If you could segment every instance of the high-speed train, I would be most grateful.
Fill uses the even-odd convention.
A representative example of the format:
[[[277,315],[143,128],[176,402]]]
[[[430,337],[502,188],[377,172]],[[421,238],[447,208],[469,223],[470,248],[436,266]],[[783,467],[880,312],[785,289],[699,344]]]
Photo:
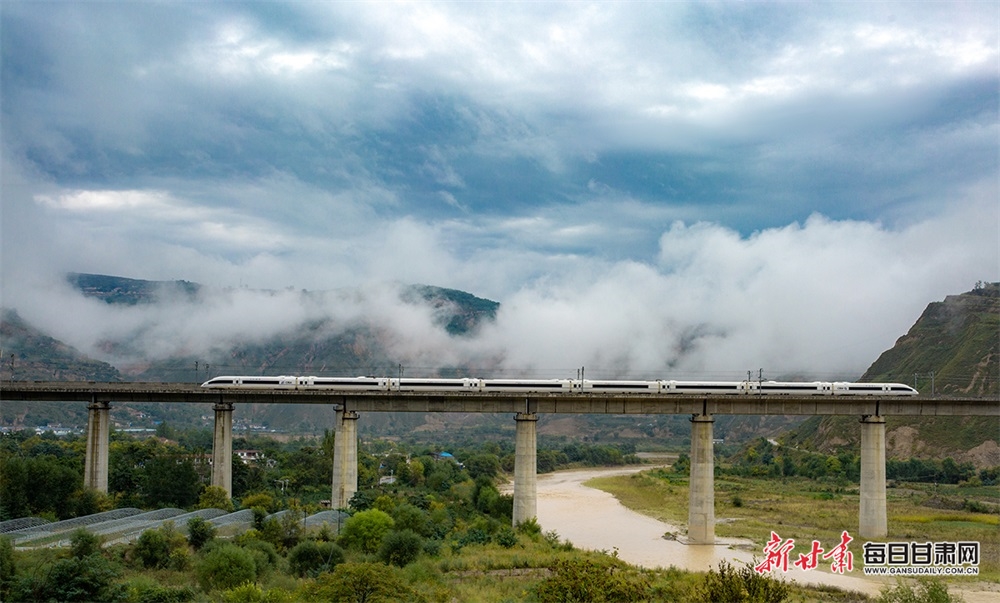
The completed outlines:
[[[423,391],[448,392],[523,393],[559,393],[574,394],[585,393],[653,395],[685,394],[702,395],[747,395],[778,394],[802,396],[813,395],[856,396],[911,396],[919,394],[913,387],[898,383],[812,382],[744,381],[729,382],[656,380],[652,381],[630,380],[543,379],[487,379],[473,378],[451,379],[419,378],[359,377],[352,378],[301,376],[219,376],[203,383],[202,387],[220,389],[260,389],[325,390],[339,392],[416,392]]]

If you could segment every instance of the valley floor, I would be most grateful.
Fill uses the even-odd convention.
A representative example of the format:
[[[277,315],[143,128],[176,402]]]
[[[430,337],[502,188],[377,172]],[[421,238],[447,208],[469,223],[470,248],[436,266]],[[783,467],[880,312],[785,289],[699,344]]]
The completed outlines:
[[[544,530],[555,530],[564,539],[581,548],[616,552],[620,558],[629,563],[649,568],[673,566],[690,571],[706,571],[723,559],[732,563],[758,561],[763,557],[763,544],[732,536],[719,536],[717,545],[708,547],[684,545],[684,525],[675,525],[628,508],[616,498],[635,475],[652,467],[648,466],[584,469],[543,474],[538,477],[538,521]],[[807,572],[796,569],[785,574],[788,579],[804,584],[829,586],[876,596],[882,588],[895,583],[893,579],[865,577],[861,574],[859,561],[851,574],[845,575],[816,570]],[[996,601],[1000,593],[1000,583],[983,581],[954,581],[948,583],[950,590],[961,593],[967,603],[984,603]],[[728,521],[719,510],[723,494],[716,492],[717,518],[724,524]],[[676,516],[687,512],[685,504],[664,514]],[[676,498],[667,497],[664,503],[676,505]],[[774,527],[784,537],[781,526]],[[825,542],[821,533],[814,537]],[[860,550],[855,558],[860,560]]]

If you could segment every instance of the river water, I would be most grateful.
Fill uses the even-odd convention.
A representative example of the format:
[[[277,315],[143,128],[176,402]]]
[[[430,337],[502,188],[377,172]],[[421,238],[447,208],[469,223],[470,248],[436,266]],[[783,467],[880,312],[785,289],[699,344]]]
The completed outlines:
[[[651,468],[647,465],[642,467],[584,469],[543,474],[537,477],[537,507],[538,521],[544,531],[554,531],[578,548],[611,552],[617,551],[619,557],[628,563],[650,568],[673,566],[690,571],[706,571],[724,560],[739,566],[739,562],[751,562],[754,556],[762,560],[762,547],[747,540],[717,538],[718,545],[685,545],[680,541],[663,538],[666,533],[685,535],[684,526],[674,526],[630,510],[622,505],[611,494],[582,485],[591,478],[632,473]],[[877,596],[882,586],[894,584],[893,580],[858,577],[861,564],[857,563],[851,576],[816,570],[806,572],[795,568],[787,573],[775,575],[806,584],[822,584]],[[1000,602],[1000,592],[978,592],[979,585],[961,591],[967,603]],[[992,590],[992,585],[981,585]]]

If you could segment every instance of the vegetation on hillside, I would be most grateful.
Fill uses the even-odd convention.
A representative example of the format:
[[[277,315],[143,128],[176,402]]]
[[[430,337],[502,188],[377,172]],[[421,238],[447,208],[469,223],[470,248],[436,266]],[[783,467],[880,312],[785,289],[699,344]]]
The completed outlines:
[[[861,378],[866,381],[901,381],[914,384],[920,392],[941,394],[1000,397],[1000,283],[978,283],[975,289],[960,295],[949,296],[942,302],[930,303],[911,329],[875,361]]]

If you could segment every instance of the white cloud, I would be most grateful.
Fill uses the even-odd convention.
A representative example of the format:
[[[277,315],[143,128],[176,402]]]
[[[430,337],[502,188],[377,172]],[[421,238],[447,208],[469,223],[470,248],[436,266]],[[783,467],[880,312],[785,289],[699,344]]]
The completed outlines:
[[[591,257],[482,249],[461,261],[444,245],[438,230],[406,218],[363,235],[373,238],[353,269],[346,266],[360,292],[305,296],[296,289],[273,292],[238,289],[207,294],[198,300],[170,299],[161,305],[120,308],[85,299],[59,285],[12,296],[23,316],[80,348],[106,358],[100,342],[135,339],[144,357],[205,353],[239,340],[259,341],[278,334],[300,332],[304,325],[326,320],[332,333],[367,319],[383,329],[385,341],[406,365],[424,370],[461,363],[505,374],[568,375],[583,365],[591,376],[705,378],[736,378],[762,367],[766,376],[854,378],[913,323],[926,303],[970,288],[974,282],[1000,273],[996,251],[997,209],[982,191],[973,191],[948,214],[895,231],[869,222],[835,221],[816,214],[805,222],[743,236],[717,223],[674,224],[661,237],[659,255],[646,261],[601,261]],[[384,284],[388,279],[459,287],[482,295],[482,289],[506,290],[497,322],[472,339],[454,340],[434,324],[434,309],[401,303],[397,287]],[[303,272],[281,257],[258,256],[252,273],[322,280],[345,267],[327,267],[314,259]]]

